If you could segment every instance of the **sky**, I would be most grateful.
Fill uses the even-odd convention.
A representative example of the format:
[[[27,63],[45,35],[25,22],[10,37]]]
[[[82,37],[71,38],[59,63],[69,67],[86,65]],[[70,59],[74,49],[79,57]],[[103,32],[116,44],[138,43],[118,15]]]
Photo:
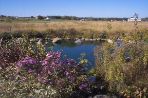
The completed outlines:
[[[19,16],[36,16],[40,15],[47,16],[47,15],[52,16],[56,15],[63,16],[69,16],[88,17],[128,17],[132,17],[135,12],[138,13],[139,17],[148,17],[148,0],[0,0],[0,15]]]

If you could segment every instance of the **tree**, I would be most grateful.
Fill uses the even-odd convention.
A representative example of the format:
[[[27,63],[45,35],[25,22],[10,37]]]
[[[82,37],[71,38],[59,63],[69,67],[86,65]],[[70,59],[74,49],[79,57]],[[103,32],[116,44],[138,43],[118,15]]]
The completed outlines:
[[[38,18],[36,19],[43,20],[44,18],[44,17],[40,15],[36,17]]]

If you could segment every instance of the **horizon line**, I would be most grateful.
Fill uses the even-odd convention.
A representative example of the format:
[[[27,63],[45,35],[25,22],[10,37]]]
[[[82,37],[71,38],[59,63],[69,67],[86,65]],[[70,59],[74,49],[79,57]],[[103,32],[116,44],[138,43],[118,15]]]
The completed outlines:
[[[63,17],[68,16],[66,17],[71,17],[84,18],[130,18],[134,16],[128,17],[119,17],[113,16],[107,17],[99,16],[101,17],[89,16],[81,16],[67,15],[39,15],[41,14],[37,15],[32,15],[26,16],[12,15],[7,15],[1,14],[0,16],[4,16],[17,17],[33,17],[31,16],[35,17],[40,16],[46,17],[51,16],[58,16]],[[144,17],[139,17],[142,18],[148,18],[148,16]]]

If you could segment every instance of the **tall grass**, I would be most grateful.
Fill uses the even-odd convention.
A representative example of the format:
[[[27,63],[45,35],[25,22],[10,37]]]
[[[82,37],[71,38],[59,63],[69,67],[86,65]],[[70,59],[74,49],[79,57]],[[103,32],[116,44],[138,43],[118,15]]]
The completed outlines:
[[[117,32],[120,33],[122,32],[127,33],[134,32],[134,27],[133,22],[122,22],[116,21],[112,22],[102,21],[81,21],[83,22],[77,21],[55,21],[57,22],[52,21],[50,22],[10,22],[12,23],[4,22],[0,23],[0,32],[28,32],[33,31],[42,32],[46,32],[50,30],[58,31],[59,33],[61,32],[57,30],[63,30],[68,31],[66,30],[73,29],[77,31],[77,32],[86,33],[96,33],[105,32],[105,31],[112,35],[116,34]],[[148,22],[139,22],[138,27],[140,28],[140,32],[142,30],[147,30],[148,26]],[[110,24],[111,28],[112,29],[108,30],[108,24]]]

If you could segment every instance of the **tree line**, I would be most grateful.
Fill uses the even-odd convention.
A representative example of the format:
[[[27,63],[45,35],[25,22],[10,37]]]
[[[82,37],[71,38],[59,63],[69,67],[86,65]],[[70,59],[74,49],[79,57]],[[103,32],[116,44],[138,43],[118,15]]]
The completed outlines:
[[[44,16],[40,15],[36,16],[22,17],[14,16],[10,16],[0,15],[0,20],[9,19],[15,20],[16,19],[31,19],[29,20],[33,19],[44,20],[46,19],[50,20],[54,19],[69,20],[74,20],[89,21],[126,21],[129,19],[125,17],[123,18],[113,17],[109,18],[111,17],[108,18],[104,17],[106,18],[102,17],[101,18],[91,17],[83,17],[69,16]],[[148,21],[148,17],[144,17],[146,18],[142,18],[142,21]]]

